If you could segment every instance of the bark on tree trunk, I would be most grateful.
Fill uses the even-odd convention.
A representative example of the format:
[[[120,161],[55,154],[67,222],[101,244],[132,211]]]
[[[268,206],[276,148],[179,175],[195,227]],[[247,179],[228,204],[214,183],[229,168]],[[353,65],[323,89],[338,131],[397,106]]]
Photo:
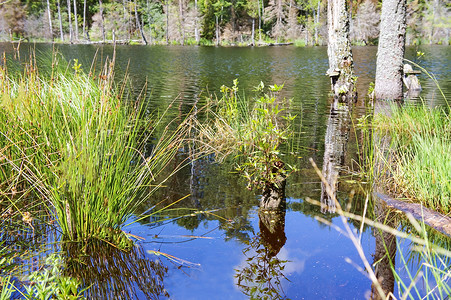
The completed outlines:
[[[70,0],[67,0],[68,20],[69,18],[69,27],[70,43],[74,42],[73,41],[73,32],[71,16],[71,5]]]
[[[47,7],[49,22],[49,27],[51,39],[53,42],[53,30],[51,14],[50,5],[49,0],[47,0]]]
[[[78,27],[78,22],[77,5],[76,0],[73,0],[74,10],[74,16],[75,20],[74,18],[75,32],[75,40],[77,41],[79,36]]]
[[[351,45],[349,37],[349,19],[346,0],[328,0],[328,48],[329,66],[328,75],[331,77],[332,89],[335,98],[338,98],[342,102],[350,102],[355,99],[356,95],[353,74],[353,58],[351,49]]]
[[[375,93],[376,99],[400,99],[403,97],[402,88],[403,62],[405,47],[406,20],[405,16],[406,10],[406,0],[383,0],[382,7],[380,29],[380,33],[377,57],[375,88]]]
[[[61,13],[60,2],[59,0],[57,1],[58,15],[59,22],[60,36],[62,41],[64,41],[64,37],[62,25],[62,20]]]

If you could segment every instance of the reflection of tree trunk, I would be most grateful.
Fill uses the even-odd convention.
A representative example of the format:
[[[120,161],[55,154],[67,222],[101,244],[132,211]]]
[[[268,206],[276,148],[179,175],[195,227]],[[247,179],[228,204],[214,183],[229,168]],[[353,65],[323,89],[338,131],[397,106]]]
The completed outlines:
[[[262,239],[262,243],[268,251],[270,257],[277,255],[280,250],[284,245],[287,239],[284,231],[285,227],[285,208],[280,210],[274,210],[270,211],[266,210],[260,210],[258,216],[259,214],[259,222],[260,234]]]
[[[388,232],[376,230],[375,235],[376,243],[376,247],[374,256],[375,274],[385,295],[388,295],[394,291],[395,278],[392,269],[395,265],[395,259],[397,247],[396,236]],[[375,199],[375,212],[377,221],[385,225],[395,228],[397,227],[397,223],[392,214],[383,201],[379,199]],[[384,299],[378,292],[374,283],[372,284],[371,299],[377,300]]]
[[[340,168],[344,165],[347,142],[349,138],[350,120],[350,106],[346,105],[338,105],[338,100],[335,99],[331,107],[330,115],[328,120],[325,141],[324,161],[322,173],[326,180],[326,181],[330,188],[330,193],[335,196],[338,186],[338,179]],[[326,189],[326,185],[322,182],[321,187],[321,209],[323,213],[328,212],[335,213],[335,202]]]
[[[376,241],[376,246],[374,258],[375,272],[376,276],[385,295],[380,295],[374,283],[372,285],[371,299],[385,299],[386,295],[393,291],[394,287],[394,275],[392,271],[392,264],[394,268],[396,249],[396,237],[388,232],[380,231],[376,231],[375,235]],[[389,135],[381,135],[377,132],[373,132],[374,162],[374,178],[375,186],[373,187],[374,191],[383,191],[386,187],[382,185],[384,181],[383,178],[390,176],[387,164],[391,164],[391,139]],[[380,198],[375,198],[375,213],[377,221],[391,227],[396,228],[397,225],[386,206]],[[380,101],[376,100],[374,104],[374,114],[381,114],[391,116],[391,109],[390,102],[386,101]]]

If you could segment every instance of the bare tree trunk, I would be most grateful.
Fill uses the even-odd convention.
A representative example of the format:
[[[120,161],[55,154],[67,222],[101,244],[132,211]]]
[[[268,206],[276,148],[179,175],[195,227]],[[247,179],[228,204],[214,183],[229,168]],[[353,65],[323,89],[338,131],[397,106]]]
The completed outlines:
[[[200,37],[198,27],[198,5],[197,0],[195,0],[195,39],[197,44],[199,44],[200,40]]]
[[[137,1],[135,0],[135,14],[136,22],[142,38],[143,43],[146,45],[148,44],[144,34],[142,26],[140,21],[139,20],[139,16],[137,10]]]
[[[131,26],[132,24],[132,9],[131,5],[129,5],[128,16],[128,42],[132,41],[131,40],[132,30]]]
[[[57,0],[58,16],[59,22],[60,36],[62,41],[64,41],[64,37],[62,25],[61,9],[60,6],[60,0]]]
[[[53,42],[53,31],[52,20],[51,15],[50,4],[49,0],[47,0],[47,7],[49,22],[49,27],[51,39]]]
[[[67,0],[67,8],[68,12],[69,26],[70,42],[71,44],[73,41],[73,32],[71,16],[71,5],[70,0]]]
[[[152,22],[151,15],[149,9],[149,0],[147,0],[146,4],[147,10],[147,16],[149,27],[149,39],[150,39],[149,43],[152,44],[153,44],[152,29]]]
[[[75,40],[77,41],[79,37],[78,26],[78,22],[77,5],[76,0],[73,0],[74,7],[75,27]]]
[[[185,39],[185,32],[184,23],[183,6],[183,0],[179,0],[179,15],[180,29],[180,33],[182,37],[181,44],[182,45],[184,45]]]
[[[262,14],[260,8],[260,0],[257,0],[258,14],[258,20],[259,24],[258,22],[259,36],[259,43],[261,43],[261,27],[262,17],[261,19]]]
[[[169,42],[169,3],[168,1],[170,0],[166,0],[165,4],[166,8],[166,43],[168,46]]]
[[[318,27],[320,15],[320,7],[321,1],[318,1],[318,6],[316,12],[315,29],[315,45],[318,45]]]
[[[375,93],[376,99],[401,99],[403,96],[402,89],[403,61],[405,49],[406,17],[405,19],[406,5],[406,0],[383,0],[382,7],[379,42],[377,56],[375,88]]]
[[[345,102],[349,102],[354,99],[356,95],[353,74],[353,58],[351,49],[351,45],[349,37],[349,19],[346,0],[328,0],[328,48],[329,66],[328,75],[331,77],[332,89],[335,98],[339,98],[340,101]]]
[[[220,43],[219,38],[219,22],[217,14],[215,17],[217,18],[215,18],[216,22],[216,46],[219,46]]]
[[[255,18],[252,18],[252,30],[251,43],[253,47],[255,44]]]
[[[104,44],[106,40],[105,31],[104,22],[103,5],[102,0],[99,0],[99,8],[101,16],[101,20],[102,20],[101,24],[102,36],[103,42]]]
[[[86,29],[86,16],[87,4],[87,0],[84,0],[84,4],[83,19],[83,35],[86,39],[88,41],[90,40],[89,35]]]

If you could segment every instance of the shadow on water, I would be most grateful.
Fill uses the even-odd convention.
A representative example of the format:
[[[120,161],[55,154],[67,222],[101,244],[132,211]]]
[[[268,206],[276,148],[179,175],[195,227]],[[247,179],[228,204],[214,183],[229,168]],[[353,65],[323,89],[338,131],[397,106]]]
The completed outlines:
[[[92,241],[87,243],[62,243],[63,251],[66,255],[66,275],[79,279],[85,287],[89,287],[85,296],[89,299],[156,299],[169,296],[163,285],[163,279],[167,272],[167,267],[162,264],[159,260],[151,260],[146,257],[142,248],[137,246],[128,251],[123,251],[113,246],[103,242],[96,241]]]

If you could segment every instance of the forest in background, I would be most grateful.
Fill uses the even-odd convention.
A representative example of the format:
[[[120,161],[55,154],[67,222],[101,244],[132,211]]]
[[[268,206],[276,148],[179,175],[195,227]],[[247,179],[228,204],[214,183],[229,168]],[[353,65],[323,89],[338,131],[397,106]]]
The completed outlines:
[[[327,0],[140,0],[0,0],[0,41],[7,41],[25,39],[32,41],[49,41],[73,43],[102,42],[157,44],[201,44],[242,45],[292,42],[297,45],[325,45],[327,41]],[[407,30],[406,41],[407,45],[430,44],[444,44],[449,45],[451,28],[451,2],[440,0],[407,0]],[[358,45],[377,44],[380,18],[381,0],[349,0],[349,12],[351,16],[350,34],[352,42]]]

